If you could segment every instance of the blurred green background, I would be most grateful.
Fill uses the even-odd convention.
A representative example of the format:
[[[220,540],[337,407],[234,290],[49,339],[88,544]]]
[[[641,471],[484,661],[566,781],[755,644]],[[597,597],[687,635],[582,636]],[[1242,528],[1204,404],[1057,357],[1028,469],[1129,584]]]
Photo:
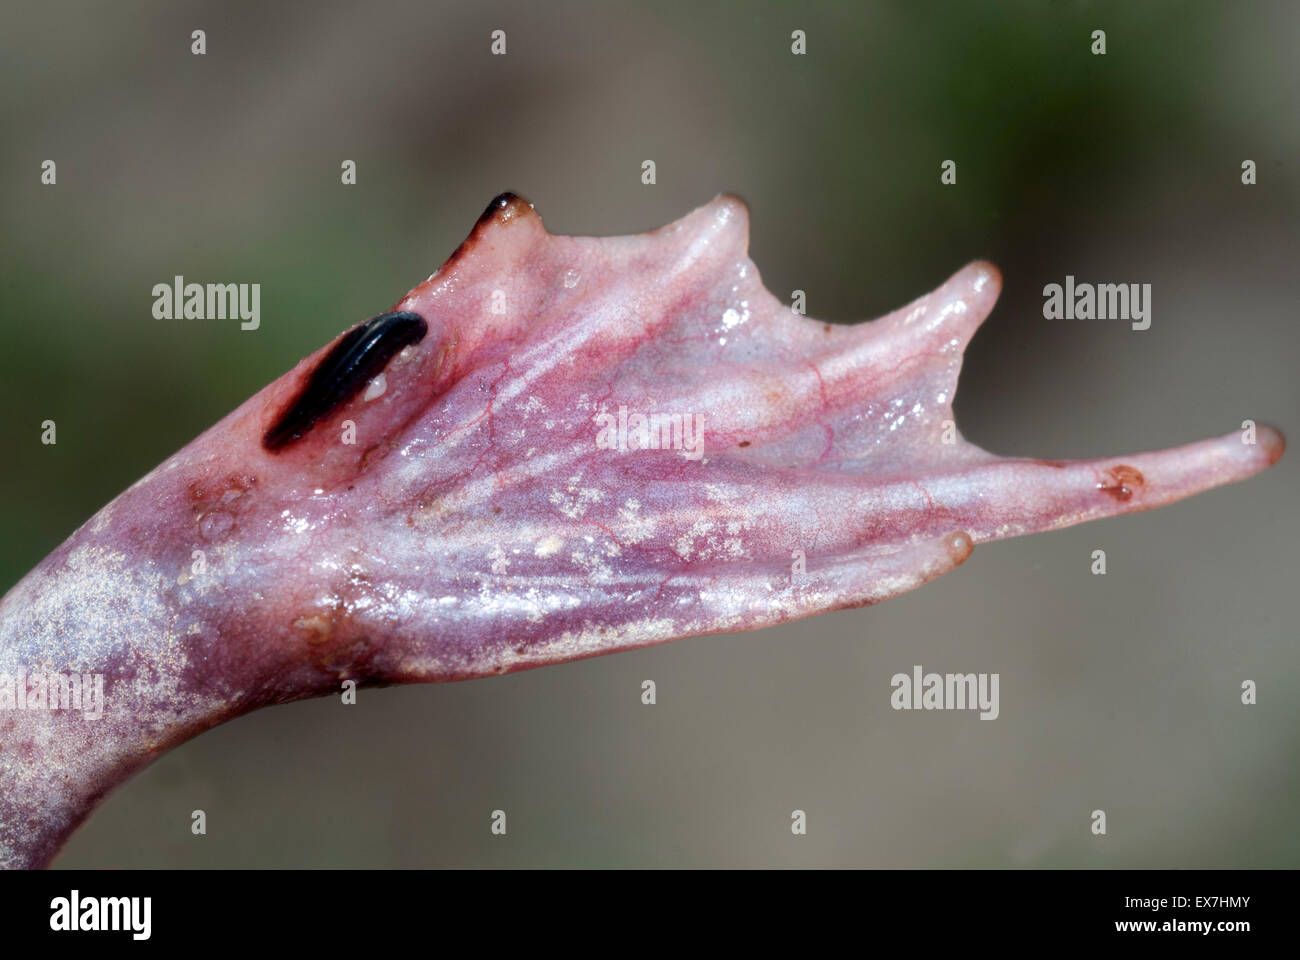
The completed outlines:
[[[992,258],[1006,276],[1002,300],[969,349],[955,409],[965,435],[996,452],[1051,457],[1105,456],[1226,434],[1248,417],[1297,433],[1300,92],[1298,3],[1048,2],[1013,3],[7,3],[0,14],[1,397],[5,468],[0,474],[0,590],[6,588],[119,491],[339,330],[386,308],[443,262],[493,195],[509,188],[532,200],[553,233],[616,234],[655,228],[726,190],[750,203],[753,258],[779,298],[804,288],[812,316],[846,322],[877,316],[923,294],[974,257]],[[259,711],[183,745],[115,793],[67,847],[59,866],[1296,866],[1300,861],[1300,651],[1295,617],[1297,452],[1264,476],[1162,511],[979,548],[961,571],[890,603],[750,634],[705,638],[487,681],[363,692],[355,709],[324,700]],[[1001,719],[891,711],[888,678],[912,667],[1001,672]],[[1122,321],[1044,321],[1041,288],[1071,273],[1081,280],[1153,284],[1153,328],[1137,335]],[[155,321],[150,288],[173,277],[262,284],[262,329],[244,334],[233,321]],[[509,812],[509,838],[489,835],[489,812]],[[809,836],[790,836],[791,809],[808,811]],[[208,811],[208,837],[189,835],[192,809]],[[1259,705],[1239,705],[1241,680],[1259,682]],[[1088,833],[1092,809],[1108,811],[1108,837]],[[1090,552],[1108,552],[1109,576],[1089,575]],[[659,705],[639,704],[641,680],[658,682]],[[489,55],[491,30],[506,30],[508,55]],[[58,446],[39,444],[44,419],[58,421]],[[207,55],[190,55],[191,30],[207,31]],[[1090,55],[1091,30],[1106,30],[1108,54]],[[339,184],[342,160],[357,161],[357,185]],[[1240,184],[1242,160],[1258,163],[1258,185]],[[807,55],[789,53],[793,29],[807,31]],[[657,185],[640,184],[642,160],[657,161]],[[957,161],[957,185],[938,182],[945,159]],[[45,159],[57,161],[57,186],[38,180]]]

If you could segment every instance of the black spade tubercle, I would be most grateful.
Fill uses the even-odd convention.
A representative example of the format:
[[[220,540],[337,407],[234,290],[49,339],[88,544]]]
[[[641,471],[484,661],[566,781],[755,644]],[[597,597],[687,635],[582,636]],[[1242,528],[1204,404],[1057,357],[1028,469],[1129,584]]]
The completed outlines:
[[[427,332],[427,322],[414,312],[391,312],[376,316],[347,332],[319,362],[298,394],[263,437],[263,446],[269,451],[278,451],[301,439],[317,423],[353,397],[370,380],[381,372],[398,351],[423,339]]]

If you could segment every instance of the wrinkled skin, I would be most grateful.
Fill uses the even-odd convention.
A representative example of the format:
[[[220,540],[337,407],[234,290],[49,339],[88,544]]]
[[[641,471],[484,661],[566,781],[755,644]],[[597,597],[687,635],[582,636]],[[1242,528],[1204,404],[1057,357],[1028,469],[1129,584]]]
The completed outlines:
[[[382,374],[297,441],[272,452],[261,441],[329,349],[323,346],[118,497],[38,566],[0,602],[0,672],[79,671],[105,675],[105,716],[93,723],[70,711],[0,711],[0,865],[43,866],[103,793],[164,750],[218,723],[263,705],[340,691],[343,682],[422,682],[497,674],[706,633],[744,630],[888,598],[932,580],[963,562],[977,543],[1158,506],[1259,472],[1282,456],[1282,435],[1264,426],[1251,446],[1237,434],[1163,452],[1067,463],[1000,458],[963,441],[948,422],[963,350],[999,294],[1000,274],[985,262],[968,265],[931,294],[874,323],[833,327],[798,315],[764,289],[747,252],[747,210],[725,195],[654,234],[606,239],[551,237],[530,205],[508,195],[495,201],[447,264],[392,308],[424,317],[428,335],[394,355]],[[602,449],[598,414],[630,412],[703,416],[703,451]]]

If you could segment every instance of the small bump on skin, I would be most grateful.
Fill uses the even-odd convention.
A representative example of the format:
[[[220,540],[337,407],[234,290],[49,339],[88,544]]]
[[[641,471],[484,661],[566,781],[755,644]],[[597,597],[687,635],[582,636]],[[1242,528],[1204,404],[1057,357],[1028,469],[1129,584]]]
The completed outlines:
[[[972,555],[974,545],[970,536],[964,532],[956,532],[946,536],[945,545],[955,565],[960,565]]]
[[[381,373],[371,380],[362,398],[368,402],[380,397],[387,391],[387,383],[385,374]]]
[[[1142,473],[1135,468],[1124,464],[1120,464],[1110,468],[1106,471],[1107,479],[1097,482],[1098,489],[1120,501],[1127,501],[1131,498],[1135,489],[1145,484],[1145,479]]]

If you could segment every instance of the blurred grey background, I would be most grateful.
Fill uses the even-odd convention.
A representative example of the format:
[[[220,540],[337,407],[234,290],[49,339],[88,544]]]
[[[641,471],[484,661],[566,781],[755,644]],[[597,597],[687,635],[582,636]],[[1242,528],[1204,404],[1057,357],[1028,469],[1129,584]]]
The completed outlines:
[[[773,292],[806,289],[812,316],[848,323],[906,304],[976,256],[1003,268],[1003,298],[969,350],[955,408],[965,435],[996,452],[1062,458],[1134,452],[1227,433],[1249,417],[1297,432],[1299,5],[1277,3],[521,3],[7,3],[0,14],[1,424],[0,589],[5,589],[117,492],[342,328],[384,309],[443,262],[493,195],[509,188],[533,201],[553,233],[616,234],[655,228],[726,190],[750,203],[753,256]],[[59,866],[733,866],[1296,866],[1300,861],[1300,633],[1296,625],[1298,450],[1265,475],[1160,511],[982,547],[961,570],[899,600],[756,633],[705,638],[479,682],[365,691],[353,709],[324,699],[257,712],[186,743],[114,793],[67,847]],[[928,670],[1001,672],[1001,717],[891,711],[889,677],[920,663]],[[262,329],[250,335],[228,321],[154,321],[151,286],[173,277],[262,283]],[[1139,335],[1119,321],[1044,321],[1041,288],[1065,277],[1153,284],[1154,325]],[[489,835],[492,809],[509,812],[508,838]],[[209,836],[190,836],[189,812],[207,810]],[[38,443],[43,419],[59,421],[58,447]],[[792,809],[808,811],[809,835],[790,835]],[[1239,704],[1242,680],[1259,683],[1259,705]],[[508,55],[489,55],[491,30],[506,30]],[[1108,812],[1108,836],[1088,832],[1094,808]],[[44,159],[58,161],[58,186],[39,184]],[[1095,548],[1109,554],[1108,576],[1088,573]],[[357,161],[358,185],[339,185],[342,160]],[[957,161],[957,186],[939,185],[942,160]],[[642,680],[657,681],[658,706],[640,705]],[[1090,55],[1091,30],[1106,30],[1108,55]],[[190,55],[191,30],[207,31],[207,55]],[[807,31],[807,55],[790,54],[791,30]],[[1258,163],[1258,185],[1240,184],[1242,160]],[[657,161],[657,185],[640,184],[642,160]]]

